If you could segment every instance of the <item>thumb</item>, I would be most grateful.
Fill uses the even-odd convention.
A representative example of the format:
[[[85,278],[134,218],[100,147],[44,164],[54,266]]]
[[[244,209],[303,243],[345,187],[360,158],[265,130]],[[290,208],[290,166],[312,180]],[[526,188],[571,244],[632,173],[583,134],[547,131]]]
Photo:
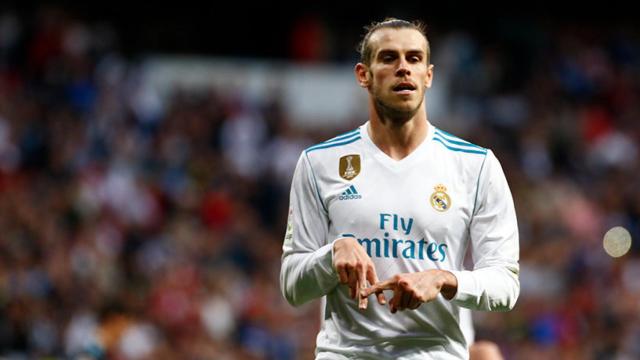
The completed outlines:
[[[372,267],[368,273],[367,274],[367,280],[368,280],[370,284],[374,285],[379,283],[379,280],[376,273],[375,268]],[[386,304],[386,299],[383,292],[379,290],[376,294],[377,300],[380,305],[382,305]]]
[[[361,292],[361,296],[366,297],[367,297],[372,294],[375,293],[379,292],[383,290],[390,290],[396,288],[396,282],[392,279],[383,282],[379,282],[368,288],[362,290]]]

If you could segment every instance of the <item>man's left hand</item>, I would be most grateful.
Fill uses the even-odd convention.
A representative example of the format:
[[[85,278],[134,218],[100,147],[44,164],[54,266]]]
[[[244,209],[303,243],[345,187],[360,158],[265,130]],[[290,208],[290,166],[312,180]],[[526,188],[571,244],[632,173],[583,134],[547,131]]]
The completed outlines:
[[[370,287],[362,290],[359,295],[364,298],[374,293],[377,293],[383,290],[393,290],[394,294],[393,298],[389,302],[389,306],[392,313],[402,310],[409,309],[413,310],[417,308],[423,303],[431,301],[437,297],[438,293],[442,292],[443,296],[449,300],[454,297],[457,290],[457,279],[450,271],[434,270],[412,273],[403,273],[395,276],[385,281],[374,284]]]

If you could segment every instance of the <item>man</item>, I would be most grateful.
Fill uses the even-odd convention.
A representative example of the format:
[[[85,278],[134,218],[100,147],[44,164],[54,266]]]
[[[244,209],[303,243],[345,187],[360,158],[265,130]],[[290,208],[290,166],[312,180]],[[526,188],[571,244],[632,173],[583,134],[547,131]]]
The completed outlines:
[[[468,345],[459,321],[462,307],[474,310],[507,311],[513,308],[519,294],[518,233],[512,197],[500,165],[491,151],[448,134],[429,123],[424,100],[426,90],[431,86],[434,70],[429,61],[429,46],[422,25],[396,19],[387,19],[368,28],[360,47],[361,61],[355,67],[355,79],[369,94],[369,121],[352,131],[306,149],[300,156],[293,178],[280,281],[283,294],[291,304],[298,305],[316,298],[323,298],[323,321],[317,339],[316,359],[468,359]],[[469,245],[474,262],[474,271],[463,271],[463,257]],[[378,304],[369,304],[369,296],[375,294]]]

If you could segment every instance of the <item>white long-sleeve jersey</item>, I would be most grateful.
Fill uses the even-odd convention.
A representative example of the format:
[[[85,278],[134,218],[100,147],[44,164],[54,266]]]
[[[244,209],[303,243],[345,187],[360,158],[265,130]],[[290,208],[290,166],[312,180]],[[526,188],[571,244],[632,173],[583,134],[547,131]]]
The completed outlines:
[[[512,197],[500,164],[491,151],[470,143],[429,125],[427,137],[419,147],[402,160],[394,160],[375,146],[368,133],[368,122],[357,129],[307,149],[301,154],[292,181],[289,216],[284,242],[280,280],[282,293],[291,304],[298,305],[316,298],[323,298],[323,320],[317,339],[316,358],[322,359],[468,359],[468,346],[460,320],[460,307],[476,310],[505,311],[513,308],[519,293],[519,248],[517,222]],[[332,262],[333,241],[342,237],[355,237],[372,259],[379,278],[385,280],[397,274],[434,269],[450,270],[458,279],[458,288],[455,297],[449,301],[442,296],[413,310],[407,310],[391,314],[388,307],[379,305],[371,296],[367,310],[359,310],[357,300],[350,299],[348,287],[340,284]],[[474,266],[470,271],[463,270],[463,258],[469,245]],[[384,291],[388,300],[393,292]]]

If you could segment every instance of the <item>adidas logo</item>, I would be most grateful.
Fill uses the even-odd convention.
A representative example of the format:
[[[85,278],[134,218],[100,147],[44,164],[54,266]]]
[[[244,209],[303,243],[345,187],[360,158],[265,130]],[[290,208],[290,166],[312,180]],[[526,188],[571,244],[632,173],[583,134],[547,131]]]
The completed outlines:
[[[353,185],[351,185],[339,196],[338,200],[346,200],[361,199],[362,197],[363,196],[359,195],[357,191]]]

